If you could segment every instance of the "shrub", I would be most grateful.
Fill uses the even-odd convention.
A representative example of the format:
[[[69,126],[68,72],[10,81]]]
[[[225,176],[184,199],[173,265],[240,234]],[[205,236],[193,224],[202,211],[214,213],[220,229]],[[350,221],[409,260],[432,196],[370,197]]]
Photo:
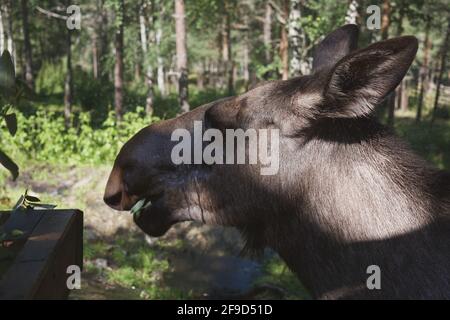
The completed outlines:
[[[122,122],[118,123],[112,110],[105,121],[97,128],[92,125],[91,112],[80,112],[73,117],[73,127],[66,129],[64,122],[64,118],[61,113],[53,111],[46,111],[47,105],[45,109],[40,106],[35,114],[28,116],[18,112],[17,116],[21,129],[15,137],[2,136],[6,151],[21,161],[28,159],[53,163],[78,164],[99,164],[113,161],[120,148],[131,136],[144,127],[159,120],[159,118],[145,115],[144,109],[140,106],[133,112],[129,112],[125,114]],[[3,124],[1,128],[2,134],[6,132],[7,128]]]
[[[80,105],[84,111],[92,111],[99,113],[107,112],[109,105],[113,105],[114,88],[113,84],[105,79],[95,79],[92,75],[85,72],[84,70],[77,66],[74,72],[74,91],[75,103]]]

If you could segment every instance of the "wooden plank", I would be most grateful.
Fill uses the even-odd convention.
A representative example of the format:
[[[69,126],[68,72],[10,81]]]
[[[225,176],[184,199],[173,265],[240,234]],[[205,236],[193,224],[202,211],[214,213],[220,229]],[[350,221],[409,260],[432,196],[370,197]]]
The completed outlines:
[[[51,263],[47,264],[43,279],[42,279],[34,292],[27,298],[34,299],[60,299],[67,298],[69,291],[66,284],[68,276],[67,271],[68,266],[73,265],[78,265],[82,270],[83,258],[82,250],[83,240],[83,224],[82,213],[80,212],[72,215],[71,219],[68,223],[65,229],[65,233],[52,253],[52,257],[48,257]],[[42,231],[46,233],[48,228],[44,227]]]
[[[28,237],[43,216],[43,212],[39,211],[21,211],[9,212],[0,211],[1,216],[5,216],[8,218],[0,228],[0,234],[5,235],[7,237],[2,236],[2,246],[8,244],[7,247],[0,247],[0,280],[6,270],[8,270],[12,265],[17,255],[21,250]],[[19,230],[23,232],[23,234],[19,236],[14,236],[12,233],[13,230]]]
[[[83,223],[82,212],[77,210],[42,210],[43,216],[31,233],[21,252],[17,256],[12,267],[5,273],[0,283],[0,299],[59,299],[67,297],[68,291],[66,284],[67,276],[66,270],[69,265],[78,265],[82,268],[82,237]]]
[[[19,230],[23,232],[23,235],[18,238],[26,238],[30,235],[32,231],[39,222],[43,216],[44,212],[40,210],[17,210],[19,211],[12,212],[9,217],[6,221],[0,228],[0,233],[5,233],[9,236],[13,230]],[[1,214],[6,212],[0,212]],[[6,238],[5,240],[11,240]],[[18,239],[17,237],[14,239]]]
[[[5,221],[6,223],[6,221],[9,217],[10,216],[10,212],[6,212],[0,211],[0,226],[2,226]]]

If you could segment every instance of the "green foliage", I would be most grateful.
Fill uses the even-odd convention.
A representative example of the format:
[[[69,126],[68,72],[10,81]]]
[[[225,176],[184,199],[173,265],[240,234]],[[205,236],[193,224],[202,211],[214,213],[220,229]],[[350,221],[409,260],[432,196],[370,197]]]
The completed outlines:
[[[138,131],[144,127],[159,120],[159,118],[146,116],[143,108],[137,108],[135,112],[126,113],[122,122],[118,123],[113,112],[110,112],[107,118],[98,129],[92,126],[91,112],[80,112],[73,119],[73,127],[66,128],[61,112],[47,111],[48,107],[40,106],[35,114],[27,117],[21,113],[17,113],[18,120],[21,124],[23,129],[14,137],[5,137],[4,141],[6,150],[16,157],[23,159],[30,159],[54,163],[60,163],[79,164],[83,163],[96,164],[113,161],[123,143]],[[3,134],[7,129],[4,125],[1,129]]]
[[[279,70],[281,70],[281,60],[279,56],[276,56],[271,63],[267,64],[263,63],[255,65],[256,73],[257,77],[261,79],[266,79],[268,74],[271,77],[267,79],[269,80],[275,80],[279,78]]]
[[[115,28],[119,28],[123,23],[125,18],[124,13],[124,6],[125,0],[106,0],[105,3],[106,7],[110,8],[114,13],[114,19],[113,24]]]
[[[417,124],[412,116],[411,118],[396,118],[395,128],[398,134],[410,143],[411,147],[422,156],[439,168],[449,170],[450,168],[450,148],[448,147],[450,144],[450,121],[446,120],[437,119],[431,128],[429,121],[424,121]]]
[[[228,93],[224,90],[206,89],[204,90],[191,90],[191,93],[189,101],[191,108],[195,108],[202,105],[209,103],[218,99],[223,98],[228,96]]]
[[[62,95],[64,91],[64,81],[66,72],[66,68],[63,59],[61,59],[57,62],[47,61],[44,62],[39,70],[35,83],[35,89],[38,94],[47,95],[52,95],[57,94]]]
[[[114,87],[112,83],[103,79],[96,79],[85,71],[78,67],[74,73],[74,80],[75,102],[81,106],[83,110],[90,111],[94,111],[98,115],[104,112],[107,112],[108,107],[113,104],[113,99]]]
[[[286,290],[286,299],[311,299],[310,295],[298,279],[296,275],[290,271],[286,265],[277,255],[271,258],[266,260],[263,266],[263,276],[258,279],[256,283],[257,285],[268,284],[277,286]]]

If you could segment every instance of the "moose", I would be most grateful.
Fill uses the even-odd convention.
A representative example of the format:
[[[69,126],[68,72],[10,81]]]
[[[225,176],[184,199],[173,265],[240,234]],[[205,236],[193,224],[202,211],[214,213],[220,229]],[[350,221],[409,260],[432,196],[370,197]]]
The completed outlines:
[[[146,199],[152,203],[133,219],[147,235],[162,236],[175,222],[196,221],[237,228],[247,243],[244,248],[254,253],[268,247],[277,252],[316,299],[450,299],[450,173],[436,169],[417,155],[390,129],[377,121],[376,110],[401,81],[415,58],[419,43],[414,36],[403,36],[374,43],[362,49],[357,49],[358,29],[355,25],[345,25],[331,33],[315,47],[311,74],[286,80],[263,82],[242,95],[222,99],[197,108],[170,120],[158,122],[141,130],[124,145],[117,156],[105,190],[104,201],[115,210],[129,210],[139,201]],[[273,175],[261,175],[257,165],[197,164],[172,164],[170,151],[176,143],[170,138],[173,131],[180,128],[192,131],[194,121],[203,121],[205,127],[223,130],[240,128],[279,129],[279,172]],[[374,265],[380,268],[380,288],[370,288],[368,267]],[[247,152],[253,145],[245,145]]]

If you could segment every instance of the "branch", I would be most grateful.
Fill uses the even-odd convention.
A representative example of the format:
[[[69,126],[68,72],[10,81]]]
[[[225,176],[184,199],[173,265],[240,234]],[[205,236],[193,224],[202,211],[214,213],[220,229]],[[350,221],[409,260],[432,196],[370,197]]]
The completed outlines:
[[[283,14],[283,11],[281,9],[274,1],[270,0],[269,1],[269,3],[272,7],[273,8],[280,14]]]
[[[285,18],[280,14],[277,13],[276,16],[277,20],[280,24],[285,25],[287,24],[286,18]]]
[[[263,17],[257,16],[253,18],[255,19],[255,20],[259,22],[264,23],[265,21],[265,19]]]
[[[276,12],[276,16],[277,20],[280,24],[285,25],[287,24],[287,19],[286,14],[273,0],[269,0],[269,3]]]
[[[249,26],[243,24],[235,23],[236,24],[232,24],[231,28],[234,30],[238,30],[243,31],[249,30]]]
[[[67,20],[67,17],[50,11],[44,9],[38,6],[36,6],[36,8],[39,12],[44,14],[48,16],[48,17],[59,18],[57,19]]]

